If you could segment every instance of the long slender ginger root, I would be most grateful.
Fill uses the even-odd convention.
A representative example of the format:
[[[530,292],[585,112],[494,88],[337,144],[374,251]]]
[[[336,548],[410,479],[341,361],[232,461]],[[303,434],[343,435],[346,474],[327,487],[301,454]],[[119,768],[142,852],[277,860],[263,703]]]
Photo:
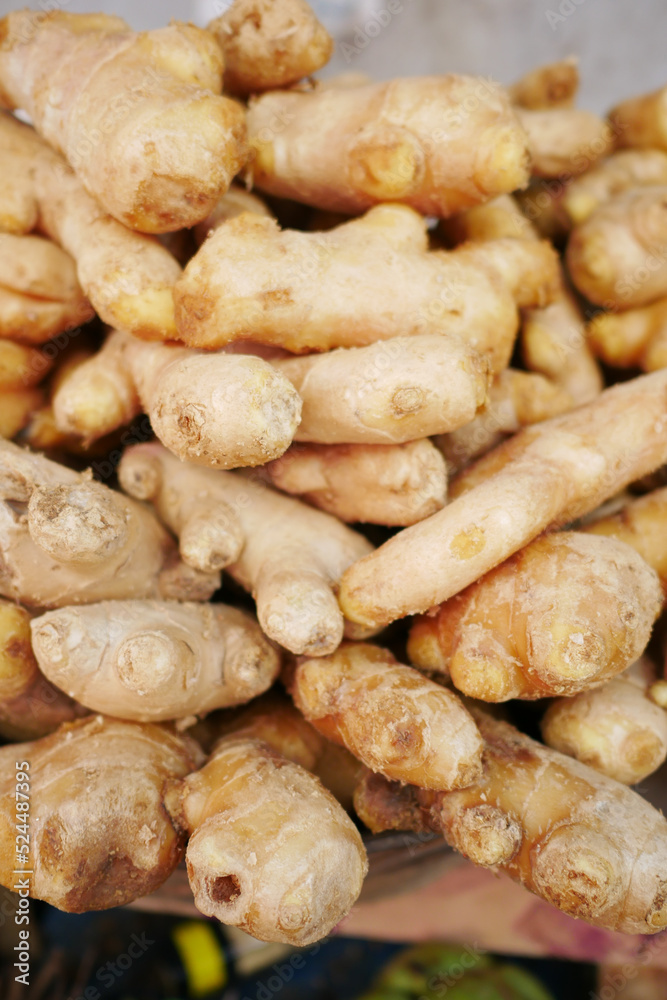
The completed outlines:
[[[53,607],[104,600],[173,596],[184,600],[196,595],[208,598],[216,588],[216,579],[209,574],[195,574],[193,570],[179,572],[173,542],[150,509],[93,480],[6,441],[0,441],[0,594],[34,607]]]
[[[447,792],[435,792],[392,785],[376,774],[362,784],[355,799],[361,818],[373,829],[426,827],[444,835],[449,844],[479,865],[497,868],[564,912],[598,926],[628,933],[655,933],[667,926],[666,882],[667,850],[667,821],[654,807],[628,788],[582,764],[530,739],[509,725],[475,709],[474,714],[485,742],[483,773],[469,788]]]
[[[436,436],[435,442],[447,460],[450,470],[459,470],[519,429],[550,418],[572,409],[574,401],[568,392],[540,374],[507,368],[496,375],[489,389],[486,404],[471,421],[448,433]]]
[[[408,657],[416,666],[449,676],[457,689],[470,696],[490,702],[576,694],[621,673],[643,652],[662,606],[662,592],[657,575],[632,547],[618,540],[575,532],[560,532],[539,538],[445,603],[435,613],[422,616],[412,626],[408,646]]]
[[[76,277],[101,318],[111,325],[117,325],[147,339],[167,339],[176,337],[173,313],[172,288],[182,270],[171,254],[156,239],[132,231],[111,217],[86,191],[71,169],[32,129],[5,113],[0,112],[0,169],[19,169],[31,183],[41,228],[75,259]]]
[[[667,150],[667,86],[654,92],[624,101],[610,111],[609,118],[617,134],[617,145],[622,148],[652,148]]]
[[[221,469],[260,465],[282,455],[292,441],[300,419],[301,399],[287,378],[259,356],[227,353],[205,354],[174,345],[144,343],[121,331],[112,331],[100,352],[62,381],[53,399],[57,426],[66,433],[77,434],[89,442],[129,422],[142,408],[149,415],[153,430],[164,445],[184,460]]]
[[[639,554],[657,573],[667,597],[667,488],[662,488],[630,501],[617,513],[602,517],[586,525],[582,530],[594,534],[611,536],[632,546]]]
[[[208,25],[208,30],[213,33],[224,55],[224,89],[231,93],[243,95],[286,87],[312,74],[328,62],[333,50],[333,41],[308,4],[303,0],[235,0],[227,11]]]
[[[264,727],[255,728],[251,722],[246,728],[222,738],[204,767],[170,789],[165,804],[175,822],[190,834],[185,863],[198,910],[240,928],[260,939],[303,946],[324,937],[346,915],[358,896],[368,865],[358,830],[335,799],[312,774],[274,748],[272,734]]]
[[[166,232],[192,225],[207,215],[240,168],[245,158],[245,115],[241,106],[221,95],[223,62],[219,46],[207,31],[179,22],[154,31],[135,33],[118,17],[23,10],[9,14],[0,24],[0,94],[6,106],[26,111],[43,137],[71,163],[86,188],[113,216],[132,228],[147,232]]]
[[[373,549],[366,539],[332,517],[238,474],[185,466],[159,445],[150,443],[126,449],[118,471],[123,488],[136,499],[152,500],[161,519],[180,536],[182,560],[200,570],[220,568],[239,534],[245,543],[226,571],[256,599],[258,620],[267,636],[293,652],[324,656],[337,648],[343,636],[344,622],[333,591],[346,567]]]
[[[551,108],[544,110],[529,110],[517,108],[516,114],[527,135],[532,175],[539,177],[554,178],[563,175],[571,176],[583,173],[596,161],[613,149],[613,133],[608,123],[593,113],[585,110],[569,108]]]
[[[350,620],[373,628],[412,613],[422,612],[448,599],[524,546],[549,526],[563,525],[591,511],[628,484],[667,462],[667,372],[661,371],[609,388],[592,402],[572,412],[523,430],[458,475],[449,488],[454,499],[441,511],[401,532],[346,571],[341,581],[339,599],[344,614]]]
[[[567,245],[566,259],[569,272],[577,289],[595,304],[622,310],[647,305],[667,295],[667,265],[665,254],[667,243],[667,185],[648,185],[628,190],[608,200],[572,231]]]
[[[201,752],[193,741],[161,726],[136,724],[99,716],[65,724],[41,740],[0,748],[0,884],[11,888],[16,882],[15,870],[21,867],[17,850],[17,817],[24,816],[30,832],[29,872],[26,876],[31,896],[71,913],[121,906],[156,889],[176,867],[183,853],[184,838],[165,812],[162,799],[168,782],[185,777],[201,760]],[[17,775],[24,775],[21,790],[29,793],[29,823],[17,803]],[[25,766],[17,772],[15,760]]]
[[[325,445],[311,444],[293,445],[283,457],[267,465],[266,470],[271,482],[283,492],[296,495],[346,522],[363,522],[394,526],[404,526],[421,520],[445,506],[447,491],[447,469],[442,455],[429,440],[423,439],[397,445]]]
[[[157,722],[206,713],[214,709],[245,702],[268,689],[278,674],[280,659],[250,615],[225,605],[142,601],[112,601],[53,611],[34,619],[31,625],[33,649],[44,676],[86,707],[128,720]]]
[[[575,226],[585,221],[600,205],[621,193],[640,186],[667,184],[667,153],[657,149],[625,150],[620,149],[569,182],[559,199],[559,210],[564,212],[571,224]]]
[[[22,388],[10,390],[0,389],[0,438],[11,439],[21,432],[29,423],[32,417],[44,405],[44,396],[41,390],[37,388]]]
[[[61,723],[70,721],[87,712],[56,688],[41,674],[32,650],[30,630],[30,617],[26,610],[8,601],[0,601],[0,737],[11,740],[30,740],[44,736],[54,731]]]
[[[591,321],[588,328],[588,339],[597,356],[608,364],[617,367],[638,367],[645,371],[654,371],[667,366],[667,297],[646,306],[621,312],[598,313]]]
[[[193,228],[196,243],[199,247],[211,233],[225,222],[245,212],[253,212],[262,216],[273,217],[272,213],[264,202],[256,195],[237,184],[232,184],[228,191],[220,198],[209,215]]]
[[[301,421],[295,432],[295,440],[327,444],[398,444],[451,430],[470,422],[485,401],[489,378],[488,365],[475,349],[457,338],[436,334],[398,337],[359,348],[351,348],[294,358],[276,359],[273,366],[292,382],[302,401]],[[340,393],[339,386],[345,386],[345,393]]]
[[[244,338],[279,346],[296,353],[369,344],[378,340],[421,333],[447,333],[459,335],[501,368],[507,365],[518,326],[518,307],[542,305],[550,301],[558,275],[554,250],[546,243],[504,240],[462,247],[455,251],[428,251],[426,221],[404,205],[382,205],[327,232],[308,233],[280,229],[272,219],[244,213],[220,226],[193,257],[174,289],[176,320],[181,338],[191,346],[213,348]]]
[[[479,776],[482,746],[478,731],[469,713],[453,693],[398,662],[389,651],[367,644],[350,642],[325,659],[300,659],[286,683],[296,705],[310,723],[327,738],[343,745],[368,767],[392,779],[436,789],[465,787]]]
[[[633,785],[641,781],[658,769],[667,758],[667,712],[653,702],[649,696],[650,688],[656,677],[655,667],[643,658],[619,676],[596,689],[578,694],[574,697],[558,699],[548,709],[540,725],[544,742],[549,746],[624,784]]]
[[[527,73],[508,89],[512,102],[520,107],[536,110],[571,107],[579,87],[579,74],[577,58],[569,57],[554,63],[542,65]]]

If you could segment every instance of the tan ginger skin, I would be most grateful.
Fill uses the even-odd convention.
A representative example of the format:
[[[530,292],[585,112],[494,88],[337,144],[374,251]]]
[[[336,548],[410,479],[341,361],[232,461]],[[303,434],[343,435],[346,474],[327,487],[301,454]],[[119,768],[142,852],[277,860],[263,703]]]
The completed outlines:
[[[169,818],[162,804],[167,783],[185,777],[201,760],[201,752],[194,741],[162,726],[142,725],[98,716],[63,725],[53,734],[35,742],[10,745],[0,749],[0,883],[9,889],[16,883],[16,854],[17,780],[14,762],[24,762],[30,797],[30,895],[65,911],[76,913],[122,906],[155,890],[170,875],[182,857],[185,837]]]
[[[610,111],[609,118],[618,134],[617,143],[619,147],[644,149],[649,148],[667,150],[667,86],[653,92],[624,101]]]
[[[295,444],[282,457],[264,467],[272,484],[284,492],[295,495],[346,522],[363,522],[394,526],[403,526],[414,523],[442,508],[446,504],[447,488],[447,469],[443,456],[429,440],[424,439],[396,445],[351,444],[339,445]]]
[[[530,739],[506,723],[475,710],[475,717],[485,742],[483,775],[467,788],[448,792],[432,792],[390,784],[378,775],[370,776],[357,792],[356,805],[361,818],[372,830],[424,828],[443,834],[450,845],[477,864],[500,870],[562,911],[597,926],[630,934],[654,934],[667,926],[667,821],[655,808],[630,789],[584,765]]]
[[[267,206],[257,195],[250,192],[234,182],[229,189],[218,201],[209,215],[193,228],[196,243],[199,247],[212,232],[225,222],[245,212],[250,212],[271,218],[274,216]]]
[[[431,613],[418,618],[411,628],[407,654],[416,667],[447,676],[458,690],[471,697],[490,702],[572,695],[597,685],[622,672],[643,652],[662,606],[662,592],[657,575],[631,546],[612,538],[603,538],[578,532],[559,532],[537,539]]]
[[[543,110],[516,109],[517,118],[527,134],[532,176],[548,178],[581,174],[600,158],[610,153],[613,147],[613,133],[608,123],[593,113],[582,109],[566,108],[554,108]]]
[[[490,378],[487,362],[475,349],[457,338],[436,334],[424,334],[412,337],[399,337],[358,348],[347,348],[295,358],[275,359],[273,366],[292,383],[302,400],[301,420],[295,432],[295,440],[325,444],[400,444],[458,428],[471,421],[485,401]],[[345,385],[345,394],[338,390]]]
[[[553,249],[546,243],[527,244],[519,240],[500,240],[450,251],[429,252],[426,221],[404,205],[379,205],[360,217],[326,232],[281,231],[275,221],[249,212],[222,224],[192,258],[173,290],[178,334],[189,346],[213,348],[244,338],[281,347],[296,353],[365,345],[379,340],[422,333],[447,333],[460,336],[482,353],[487,353],[494,369],[507,366],[518,325],[518,307],[545,305],[554,295],[558,267]]]
[[[54,731],[61,723],[70,721],[87,712],[49,682],[40,672],[32,650],[30,631],[30,616],[27,611],[18,605],[7,601],[0,601],[0,736],[9,740],[30,740],[44,736]]]
[[[667,758],[667,712],[650,699],[650,688],[656,677],[655,668],[648,660],[640,660],[621,675],[598,688],[552,702],[541,722],[543,740],[549,746],[624,784],[635,785],[657,770]]]
[[[53,358],[36,348],[8,340],[0,339],[0,390],[16,390],[22,388],[30,388],[42,381],[48,374],[53,364]]]
[[[264,359],[251,355],[227,353],[205,354],[173,344],[147,344],[117,330],[110,333],[100,352],[62,381],[54,397],[54,415],[60,431],[79,435],[90,442],[131,421],[142,409],[149,415],[153,430],[162,443],[183,460],[222,469],[261,465],[282,455],[294,437],[301,414],[301,399],[289,380]]]
[[[667,185],[667,154],[659,149],[624,150],[620,149],[568,183],[559,199],[559,210],[563,212],[571,224],[575,226],[583,222],[601,205],[617,195],[634,188],[649,185]]]
[[[226,605],[143,601],[113,601],[51,611],[34,619],[31,626],[34,653],[45,676],[88,708],[118,717],[141,722],[157,722],[206,713],[214,709],[246,702],[269,688],[277,676],[281,659],[250,615]]]
[[[591,533],[613,537],[633,547],[645,561],[658,574],[664,591],[667,596],[667,488],[655,490],[624,505],[618,513],[602,517],[585,526],[582,530]]]
[[[511,100],[517,106],[529,109],[538,110],[553,108],[566,108],[571,106],[579,87],[579,74],[577,58],[570,57],[553,63],[542,65],[527,73],[508,89]]]
[[[605,202],[571,233],[567,246],[566,261],[572,280],[579,291],[595,304],[622,311],[647,305],[667,295],[667,265],[663,255],[667,244],[667,185],[648,185],[628,190]]]
[[[217,578],[179,566],[173,542],[149,508],[98,482],[7,441],[0,441],[0,594],[33,607],[53,607],[111,599],[147,598],[161,596],[185,599],[195,596],[208,599],[216,588]]]
[[[667,367],[667,296],[649,305],[621,312],[598,313],[591,321],[588,328],[588,339],[597,356],[610,365],[621,368],[637,367],[645,371],[653,371]]]
[[[221,96],[223,61],[219,47],[209,32],[178,21],[155,31],[135,33],[118,17],[23,10],[9,14],[0,24],[0,97],[7,107],[26,111],[42,136],[71,163],[86,188],[110,214],[132,228],[147,232],[166,232],[193,225],[205,217],[241,167],[246,155],[245,111],[238,103]]]
[[[287,87],[310,75],[327,63],[333,51],[333,41],[308,4],[302,0],[236,0],[231,7],[208,25],[223,52],[225,65],[224,78],[225,90],[231,93],[244,95]]]
[[[11,439],[20,433],[29,423],[35,413],[39,411],[44,404],[44,396],[41,390],[37,388],[27,388],[29,389],[0,390],[0,438]]]
[[[339,602],[347,619],[373,628],[409,614],[423,612],[453,596],[531,541],[549,526],[564,525],[589,512],[630,483],[667,462],[667,371],[660,371],[607,389],[594,401],[572,412],[523,430],[459,474],[450,485],[452,500],[443,510],[401,532],[347,570],[340,583]]]
[[[178,262],[155,238],[132,231],[110,216],[85,190],[80,181],[62,158],[45,143],[33,129],[0,111],[0,169],[20,169],[25,179],[29,179],[40,227],[74,258],[76,268],[68,277],[69,282],[78,280],[99,316],[110,325],[117,325],[143,338],[163,340],[176,337],[173,312],[172,287],[182,271]],[[53,283],[65,288],[65,282],[57,278]]]
[[[243,545],[236,560],[226,567],[228,573],[256,599],[259,622],[267,636],[296,654],[325,655],[334,651],[343,637],[344,623],[334,592],[342,573],[353,562],[373,549],[364,537],[328,515],[239,474],[184,466],[158,444],[145,444],[126,449],[118,471],[122,486],[131,496],[153,501],[161,520],[181,536],[181,555],[185,562],[201,570],[219,565],[218,547],[228,553],[230,529],[235,538],[239,527]],[[200,529],[207,521],[210,526],[204,534]],[[191,518],[198,527],[191,529]]]
[[[175,822],[189,833],[186,862],[196,907],[207,916],[215,916],[225,924],[236,926],[259,939],[303,946],[323,938],[346,915],[358,896],[368,867],[362,841],[356,827],[332,795],[311,774],[276,750],[261,727],[258,735],[251,724],[246,729],[222,738],[205,766],[182,782],[172,784],[165,803]]]
[[[301,659],[287,679],[287,686],[297,707],[308,721],[325,737],[344,746],[369,768],[393,779],[435,789],[463,787],[479,776],[482,745],[475,723],[456,695],[397,661],[389,651],[364,643],[347,643],[326,659]]]

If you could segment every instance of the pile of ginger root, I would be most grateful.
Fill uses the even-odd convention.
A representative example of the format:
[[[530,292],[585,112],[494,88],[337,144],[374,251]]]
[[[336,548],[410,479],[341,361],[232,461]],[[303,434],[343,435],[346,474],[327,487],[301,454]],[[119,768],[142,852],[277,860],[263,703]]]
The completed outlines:
[[[158,889],[184,860],[197,909],[262,940],[305,946],[329,934],[357,901],[368,869],[364,835],[403,829],[439,835],[471,862],[504,873],[565,913],[611,931],[651,934],[667,928],[667,820],[632,787],[660,769],[667,757],[667,684],[662,665],[667,578],[667,135],[661,110],[667,90],[621,103],[605,120],[574,106],[579,76],[574,60],[541,67],[507,87],[454,73],[388,81],[317,77],[334,45],[304,0],[237,0],[205,29],[182,23],[138,34],[116,16],[22,10],[0,20],[0,739],[0,884],[10,888],[24,866],[33,896],[71,913],[127,904]],[[534,720],[530,736],[514,726],[517,718]]]

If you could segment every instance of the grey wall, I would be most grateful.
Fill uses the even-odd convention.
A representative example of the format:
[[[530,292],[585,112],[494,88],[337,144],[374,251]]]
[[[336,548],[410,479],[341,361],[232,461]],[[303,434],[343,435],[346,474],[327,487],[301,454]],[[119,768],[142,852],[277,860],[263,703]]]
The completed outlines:
[[[601,112],[620,99],[667,83],[667,59],[664,53],[664,41],[667,36],[667,2],[663,0],[540,0],[311,0],[326,24],[337,33],[341,44],[327,72],[354,69],[382,79],[392,75],[460,71],[487,75],[507,83],[538,63],[572,54],[579,55],[583,80],[580,105]],[[44,0],[26,4],[35,9],[48,9],[58,4],[67,11],[104,10],[124,18],[137,28],[155,27],[174,17],[202,24],[229,5],[226,0]],[[25,4],[19,0],[0,0],[0,15]]]

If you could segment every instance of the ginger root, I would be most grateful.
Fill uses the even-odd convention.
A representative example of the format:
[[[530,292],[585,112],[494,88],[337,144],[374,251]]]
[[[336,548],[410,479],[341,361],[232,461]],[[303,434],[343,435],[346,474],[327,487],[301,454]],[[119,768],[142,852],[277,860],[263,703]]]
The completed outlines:
[[[514,104],[527,109],[538,110],[571,107],[579,87],[579,72],[577,58],[569,57],[554,63],[542,65],[527,73],[514,84],[508,88],[510,97]]]
[[[230,8],[208,25],[208,31],[213,33],[224,55],[224,85],[227,92],[243,95],[284,88],[312,74],[328,62],[333,50],[333,41],[308,4],[302,0],[235,0]]]
[[[281,230],[274,220],[251,213],[242,214],[221,225],[196,253],[173,289],[178,334],[190,346],[213,348],[238,340],[250,339],[300,353],[369,344],[378,340],[421,333],[447,333],[460,336],[482,353],[487,353],[495,369],[507,366],[518,325],[518,307],[545,305],[554,294],[557,277],[556,255],[549,244],[516,240],[499,240],[449,251],[428,252],[426,221],[404,205],[382,205],[325,233]]]
[[[649,185],[667,185],[667,153],[657,149],[618,150],[568,183],[559,200],[559,208],[574,226],[581,224],[601,205],[617,195],[634,188]]]
[[[156,889],[176,867],[183,853],[184,838],[165,812],[162,799],[167,782],[185,777],[201,759],[195,742],[162,726],[136,724],[99,716],[62,725],[55,733],[39,740],[0,748],[0,884],[10,888],[17,882],[17,817],[24,816],[30,832],[29,894],[65,911],[78,913],[123,905]],[[17,807],[17,775],[24,775],[25,792],[29,790],[29,820]],[[24,763],[22,771],[14,768],[15,761]]]
[[[42,391],[37,388],[25,388],[27,389],[0,390],[0,438],[10,439],[14,437],[26,427],[33,416],[44,404],[44,397]]]
[[[508,724],[475,709],[474,715],[485,742],[482,776],[466,789],[436,792],[390,784],[377,774],[365,779],[356,794],[356,804],[363,821],[375,831],[388,828],[433,830],[445,836],[449,844],[477,864],[499,869],[559,909],[592,924],[625,933],[654,934],[667,926],[666,882],[667,852],[667,821],[656,809],[628,788],[582,764],[530,739]]]
[[[581,693],[571,698],[558,699],[550,705],[541,723],[542,736],[547,745],[624,784],[633,785],[643,780],[659,768],[667,758],[667,712],[650,700],[650,688],[656,677],[655,668],[648,660],[642,659],[620,675],[594,690]]]
[[[334,651],[343,637],[344,621],[333,592],[345,568],[373,548],[366,539],[332,517],[239,474],[185,466],[159,445],[150,443],[126,449],[118,471],[123,488],[136,499],[152,500],[161,519],[181,537],[181,557],[191,566],[212,571],[228,558],[239,529],[243,546],[226,571],[256,599],[258,620],[267,636],[294,653],[325,655]]]
[[[300,659],[286,683],[297,707],[308,721],[325,737],[344,746],[369,768],[392,779],[434,789],[465,787],[479,776],[482,746],[478,731],[469,713],[453,693],[398,662],[389,651],[365,643],[348,643],[326,658]]]
[[[396,445],[351,444],[347,445],[294,444],[282,457],[264,467],[273,485],[284,492],[299,495],[306,501],[346,522],[363,522],[394,526],[404,526],[421,520],[445,506],[447,491],[447,469],[442,455],[429,440],[424,439]]]
[[[402,531],[346,571],[340,583],[339,602],[347,619],[373,628],[444,602],[514,553],[550,526],[563,525],[591,511],[628,484],[667,462],[667,371],[661,371],[609,388],[590,404],[520,432],[458,475],[449,488],[454,499],[441,511]]]
[[[221,95],[223,62],[219,47],[210,34],[192,25],[176,22],[155,31],[135,33],[121,19],[100,14],[88,15],[24,10],[11,13],[0,23],[0,92],[7,106],[27,112],[46,141],[67,158],[86,188],[111,215],[132,228],[147,232],[166,232],[192,225],[207,215],[240,168],[246,155],[244,109]]]
[[[600,158],[608,154],[613,149],[613,133],[608,123],[593,113],[585,110],[569,108],[551,108],[544,110],[530,110],[517,108],[516,114],[527,135],[531,161],[532,175],[543,178],[555,178],[561,175],[571,176],[581,174]]]
[[[599,313],[590,321],[588,329],[588,339],[597,356],[607,363],[616,367],[638,367],[645,371],[654,371],[667,366],[667,296],[645,306],[620,312]]]
[[[613,539],[575,532],[560,532],[541,537],[442,605],[435,614],[422,615],[411,628],[407,655],[417,667],[448,676],[456,688],[468,696],[491,702],[577,694],[624,671],[643,652],[662,606],[662,592],[657,575],[631,546]]]
[[[33,648],[41,670],[49,680],[90,709],[104,711],[116,717],[143,722],[157,722],[206,713],[214,709],[246,702],[269,688],[277,676],[281,659],[265,638],[256,622],[248,614],[226,605],[141,601],[115,601],[61,609],[38,616],[31,624]]]
[[[245,212],[249,212],[272,218],[273,214],[260,198],[234,182],[229,189],[218,201],[210,214],[193,228],[196,243],[199,247],[212,232],[225,222]]]
[[[650,93],[624,101],[610,111],[609,118],[617,135],[617,145],[622,148],[636,148],[640,149],[651,148],[667,150],[667,86]]]
[[[661,488],[626,503],[619,512],[598,518],[582,528],[585,532],[613,537],[633,547],[644,560],[658,574],[664,591],[667,597],[667,488]]]

